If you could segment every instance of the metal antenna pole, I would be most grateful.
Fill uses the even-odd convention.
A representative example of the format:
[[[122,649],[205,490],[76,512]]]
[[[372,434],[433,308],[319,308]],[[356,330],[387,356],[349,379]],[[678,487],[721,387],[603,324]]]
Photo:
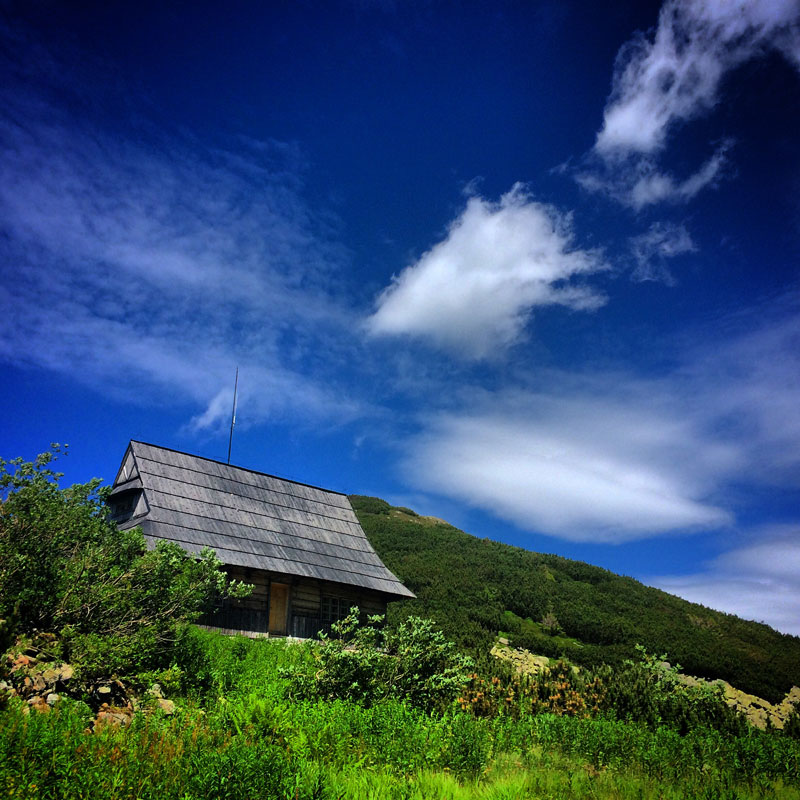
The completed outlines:
[[[230,430],[228,453],[227,459],[227,463],[230,464],[233,431],[234,431],[236,408],[238,381],[238,365],[236,369],[235,385],[234,390],[232,414]]]

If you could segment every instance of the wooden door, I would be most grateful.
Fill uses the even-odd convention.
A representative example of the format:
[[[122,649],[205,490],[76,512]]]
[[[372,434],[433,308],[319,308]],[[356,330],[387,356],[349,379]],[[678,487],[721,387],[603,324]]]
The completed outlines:
[[[269,630],[270,634],[286,635],[288,600],[289,587],[285,584],[275,583],[271,583],[270,587],[269,620]]]

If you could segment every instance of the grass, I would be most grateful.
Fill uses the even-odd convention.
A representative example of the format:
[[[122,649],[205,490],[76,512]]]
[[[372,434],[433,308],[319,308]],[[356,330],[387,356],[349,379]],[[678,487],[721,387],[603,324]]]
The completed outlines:
[[[209,798],[253,798],[422,800],[500,800],[506,798],[713,798],[717,800],[771,797],[800,800],[800,748],[792,739],[754,731],[745,736],[729,736],[700,728],[683,737],[666,728],[654,729],[606,718],[584,720],[550,715],[482,719],[452,710],[441,716],[429,715],[394,700],[366,708],[352,702],[287,701],[284,674],[304,667],[306,649],[274,642],[231,639],[199,632],[195,675],[202,688],[191,697],[176,697],[178,712],[173,716],[136,714],[131,727],[88,733],[91,714],[83,703],[65,702],[49,714],[26,713],[19,702],[0,712],[0,788],[8,798],[59,800],[205,800]]]

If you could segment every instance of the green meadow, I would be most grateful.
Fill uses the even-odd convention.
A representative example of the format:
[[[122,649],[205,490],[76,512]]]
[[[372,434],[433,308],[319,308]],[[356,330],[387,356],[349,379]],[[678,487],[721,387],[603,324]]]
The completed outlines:
[[[64,699],[49,713],[26,712],[21,702],[10,702],[0,715],[0,784],[8,798],[141,798],[185,800],[207,798],[515,798],[800,798],[800,742],[788,736],[746,728],[736,735],[701,726],[681,735],[667,722],[658,726],[616,719],[612,713],[585,718],[549,713],[501,713],[479,717],[454,702],[438,712],[414,707],[402,699],[387,696],[369,705],[358,701],[294,696],[295,677],[319,666],[311,645],[226,637],[195,629],[190,635],[191,662],[158,676],[177,704],[173,715],[143,707],[126,727],[106,726],[92,732],[93,712],[86,703]]]

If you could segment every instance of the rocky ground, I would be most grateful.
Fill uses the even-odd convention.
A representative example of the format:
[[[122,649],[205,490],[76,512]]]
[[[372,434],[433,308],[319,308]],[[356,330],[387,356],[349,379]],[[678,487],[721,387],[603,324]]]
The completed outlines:
[[[125,726],[129,724],[135,711],[151,712],[158,710],[168,715],[174,713],[175,707],[173,700],[165,698],[159,684],[155,683],[139,696],[121,681],[116,679],[87,684],[81,681],[72,665],[51,659],[47,654],[48,646],[56,638],[48,634],[40,634],[34,641],[19,641],[6,654],[2,672],[7,678],[0,681],[0,699],[16,696],[26,701],[29,709],[46,713],[66,697],[86,702],[95,714],[93,730],[108,725]]]

